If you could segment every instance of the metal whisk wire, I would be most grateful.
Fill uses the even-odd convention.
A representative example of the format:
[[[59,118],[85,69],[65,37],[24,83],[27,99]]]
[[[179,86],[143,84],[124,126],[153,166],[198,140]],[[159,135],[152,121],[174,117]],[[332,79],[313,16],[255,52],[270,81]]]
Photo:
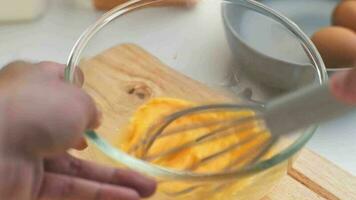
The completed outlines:
[[[187,148],[202,144],[208,142],[212,141],[231,134],[238,132],[243,132],[252,128],[254,127],[250,126],[245,127],[243,126],[239,128],[241,129],[236,130],[236,129],[228,131],[230,129],[234,128],[237,122],[238,123],[242,123],[245,121],[247,122],[253,119],[252,118],[248,117],[250,118],[240,119],[234,120],[230,122],[225,126],[215,129],[189,142],[187,142],[177,147],[175,147],[167,151],[161,152],[159,154],[143,157],[147,160],[153,160],[161,157],[170,155],[180,151],[185,148]],[[251,140],[243,140],[245,141],[240,141],[240,143],[234,145],[228,148],[231,149],[236,148],[236,147],[244,144],[245,143],[249,142]],[[228,149],[224,150],[221,150],[223,151],[216,153],[216,157],[217,156],[227,151]],[[147,148],[146,146],[146,152],[148,152],[150,147],[149,145]],[[158,140],[161,137],[157,137]]]
[[[185,149],[200,145],[234,134],[240,134],[252,130],[256,127],[257,122],[261,128],[261,129],[252,133],[251,135],[239,141],[205,157],[193,165],[187,168],[187,170],[193,170],[197,168],[201,165],[213,160],[218,157],[224,154],[234,150],[250,142],[256,138],[262,133],[268,131],[262,127],[264,123],[263,117],[259,111],[263,107],[255,106],[242,106],[231,104],[220,104],[216,105],[207,105],[190,108],[174,113],[166,117],[156,125],[151,127],[145,138],[141,140],[140,144],[133,148],[132,151],[140,149],[141,153],[141,158],[150,161],[174,154]],[[169,126],[178,119],[188,115],[198,114],[202,114],[206,112],[218,112],[227,111],[231,112],[232,111],[255,111],[254,115],[235,117],[225,120],[218,120],[206,121],[199,123],[190,124],[183,126],[176,127],[173,129],[166,130]],[[186,131],[203,128],[205,127],[214,127],[213,129],[208,131],[189,141],[161,152],[154,154],[148,154],[150,149],[156,141],[162,138],[172,136],[176,134],[181,134]],[[238,164],[238,158],[233,162]]]
[[[136,151],[139,149],[144,152],[147,152],[152,145],[154,141],[160,137],[164,137],[183,132],[189,129],[191,130],[213,125],[217,124],[221,124],[221,122],[225,122],[226,120],[221,121],[217,120],[211,121],[212,122],[197,123],[187,126],[182,127],[167,131],[167,133],[165,130],[168,126],[178,119],[187,115],[214,111],[212,110],[224,111],[222,110],[228,111],[241,109],[239,110],[256,110],[255,106],[242,106],[234,104],[214,104],[212,105],[206,105],[188,108],[180,111],[178,111],[163,118],[149,128],[144,135],[145,137],[137,144],[130,148],[128,152],[131,153]],[[259,109],[263,108],[262,105]],[[164,132],[166,134],[161,134]]]

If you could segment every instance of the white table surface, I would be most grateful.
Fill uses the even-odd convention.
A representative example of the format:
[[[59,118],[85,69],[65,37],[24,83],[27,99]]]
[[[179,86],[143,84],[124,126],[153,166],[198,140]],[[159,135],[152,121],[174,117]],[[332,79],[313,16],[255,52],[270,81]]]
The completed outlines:
[[[65,63],[72,46],[85,28],[102,14],[88,9],[76,7],[71,0],[52,0],[44,17],[36,21],[29,23],[0,25],[0,67],[15,59],[24,59],[33,61],[48,60]],[[356,113],[332,122],[321,125],[316,134],[308,144],[308,147],[335,163],[344,169],[356,176]],[[327,23],[322,21],[321,23]]]

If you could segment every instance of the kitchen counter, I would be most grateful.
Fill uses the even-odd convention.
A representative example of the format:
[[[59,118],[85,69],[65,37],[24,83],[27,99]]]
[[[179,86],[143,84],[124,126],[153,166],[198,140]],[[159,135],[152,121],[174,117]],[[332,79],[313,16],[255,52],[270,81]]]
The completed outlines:
[[[33,61],[49,60],[58,62],[65,63],[69,53],[73,45],[85,28],[97,19],[102,13],[93,11],[87,8],[76,7],[74,2],[67,0],[52,0],[44,17],[30,23],[12,24],[0,25],[0,67],[15,59],[23,59]],[[308,144],[308,147],[356,176],[356,124],[356,113],[337,120],[321,125],[314,137]]]

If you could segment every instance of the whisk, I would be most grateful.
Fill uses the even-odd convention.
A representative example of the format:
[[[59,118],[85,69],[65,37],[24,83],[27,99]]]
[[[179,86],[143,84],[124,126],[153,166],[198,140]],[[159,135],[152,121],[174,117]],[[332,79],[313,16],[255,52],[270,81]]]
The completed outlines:
[[[261,132],[269,132],[270,136],[257,146],[245,154],[237,155],[234,161],[224,168],[224,170],[232,169],[248,157],[249,161],[244,163],[242,167],[246,167],[260,160],[269,151],[282,135],[289,134],[317,123],[321,123],[340,116],[354,110],[355,106],[350,103],[350,94],[356,96],[346,89],[350,86],[343,87],[345,81],[350,81],[350,78],[356,80],[356,76],[352,77],[351,72],[347,72],[349,75],[337,76],[341,78],[334,78],[326,84],[309,86],[273,100],[264,106],[256,105],[217,104],[194,107],[179,111],[167,116],[158,124],[152,126],[148,134],[131,151],[139,149],[142,153],[141,158],[148,160],[160,159],[188,148],[203,144],[216,139],[225,137],[231,134],[238,134],[247,129],[251,129],[251,124],[258,124],[259,129],[253,130],[251,134],[242,140],[236,141],[233,144],[210,155],[201,160],[189,169],[195,169],[205,162],[211,161],[232,150],[243,146],[256,139]],[[148,155],[148,153],[156,141],[164,137],[171,137],[177,134],[184,134],[184,132],[205,127],[216,127],[211,130],[183,144],[169,148],[153,155]],[[188,115],[211,113],[223,111],[234,112],[244,111],[245,110],[251,110],[255,114],[242,117],[220,120],[213,120],[206,122],[187,123],[173,129],[167,128],[173,123]],[[228,131],[232,129],[233,127],[234,131]]]

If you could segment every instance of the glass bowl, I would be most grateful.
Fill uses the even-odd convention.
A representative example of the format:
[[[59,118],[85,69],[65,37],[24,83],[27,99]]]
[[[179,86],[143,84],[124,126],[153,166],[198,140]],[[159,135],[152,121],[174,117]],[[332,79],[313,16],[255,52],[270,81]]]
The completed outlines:
[[[151,199],[220,199],[259,200],[287,173],[287,165],[291,164],[297,153],[315,132],[316,127],[311,127],[282,138],[273,149],[269,157],[249,167],[234,171],[204,174],[170,169],[154,165],[129,155],[115,146],[122,129],[130,122],[130,118],[137,108],[153,97],[159,96],[176,97],[173,93],[151,93],[148,97],[138,92],[136,100],[128,100],[118,91],[124,87],[120,85],[110,85],[107,80],[122,80],[121,74],[95,64],[85,64],[94,58],[98,61],[108,63],[107,58],[119,63],[122,55],[96,57],[106,50],[121,45],[135,44],[151,54],[158,60],[186,77],[204,84],[213,91],[228,97],[232,102],[264,105],[272,99],[310,84],[320,84],[327,80],[327,74],[320,56],[308,37],[291,21],[277,12],[255,1],[243,0],[202,0],[188,4],[163,5],[166,0],[131,0],[106,13],[84,32],[75,45],[68,60],[65,78],[72,83],[79,84],[76,78],[77,67],[81,68],[84,73],[85,80],[82,86],[94,99],[103,113],[102,126],[94,131],[89,131],[85,134],[91,142],[84,152],[71,152],[79,157],[108,165],[124,167],[139,171],[158,180],[159,184],[158,191]],[[126,95],[132,95],[137,87],[140,92],[154,91],[165,77],[157,76],[144,86],[141,79],[132,74],[124,78],[129,87]],[[140,57],[135,55],[129,58],[130,62],[140,62]],[[130,71],[132,66],[124,66],[121,71]],[[131,106],[121,106],[128,101]],[[92,67],[96,73],[89,74]],[[107,103],[103,105],[100,99],[104,99]],[[193,93],[190,88],[182,88]]]

